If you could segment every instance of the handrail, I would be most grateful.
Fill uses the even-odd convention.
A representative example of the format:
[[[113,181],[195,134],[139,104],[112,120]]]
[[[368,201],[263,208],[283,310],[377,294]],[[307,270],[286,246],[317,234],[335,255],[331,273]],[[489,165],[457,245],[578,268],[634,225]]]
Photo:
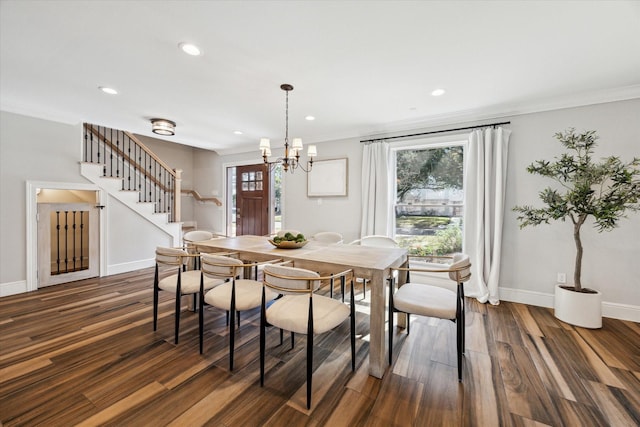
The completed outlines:
[[[128,131],[124,131],[125,136],[126,135],[138,145],[156,161],[165,169],[169,172],[174,176],[176,175],[172,168],[165,163],[147,147],[136,137]]]
[[[124,159],[130,164],[136,163],[136,160],[125,153],[118,147],[92,127],[87,129],[95,135],[114,152]],[[176,176],[176,172],[171,169],[135,137],[131,138],[132,135],[125,131],[123,133],[132,139],[140,148],[152,158],[170,174],[174,177]],[[160,187],[165,191],[170,191],[170,189],[165,186],[160,182],[151,174],[146,171],[146,169],[139,168],[140,173]]]
[[[218,198],[214,197],[208,197],[206,198],[201,196],[196,190],[192,190],[182,189],[180,193],[185,194],[192,195],[197,201],[208,202],[213,202],[218,206],[222,206],[222,203]]]
[[[85,137],[83,158],[84,162],[102,165],[102,173],[104,177],[122,178],[122,190],[133,190],[138,191],[140,202],[154,202],[155,212],[167,213],[171,222],[180,222],[181,170],[172,169],[131,133],[91,124],[84,123]]]

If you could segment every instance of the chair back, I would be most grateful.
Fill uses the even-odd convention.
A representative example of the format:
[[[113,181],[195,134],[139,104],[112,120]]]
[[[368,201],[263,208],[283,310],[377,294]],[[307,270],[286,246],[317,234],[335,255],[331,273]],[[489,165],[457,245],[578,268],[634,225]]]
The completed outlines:
[[[465,254],[459,253],[453,254],[453,261],[449,268],[451,270],[455,270],[449,272],[449,276],[454,282],[459,283],[464,282],[469,280],[471,276],[471,272],[470,268],[471,266],[469,256]]]
[[[186,244],[203,241],[210,240],[214,238],[214,234],[212,232],[204,230],[194,230],[188,232],[184,234],[183,238],[183,242]]]
[[[240,273],[239,269],[244,265],[242,261],[238,259],[219,255],[202,253],[201,256],[201,270],[204,275],[227,279],[228,278],[233,278],[239,275]]]
[[[310,293],[316,290],[320,287],[320,280],[313,280],[321,276],[316,272],[300,268],[290,267],[278,265],[265,265],[264,270],[264,284],[270,288],[276,290],[280,293],[286,294],[290,293],[292,294],[306,292]]]
[[[360,239],[360,245],[363,246],[376,247],[395,248],[399,246],[397,242],[393,239],[387,236],[381,235],[369,235],[371,236],[366,236]]]
[[[156,247],[156,263],[171,266],[180,266],[188,262],[188,254],[186,250],[177,248],[163,247]]]
[[[343,243],[343,237],[340,233],[327,231],[325,232],[320,232],[313,235],[312,239],[319,242],[327,243],[331,243],[338,244]]]

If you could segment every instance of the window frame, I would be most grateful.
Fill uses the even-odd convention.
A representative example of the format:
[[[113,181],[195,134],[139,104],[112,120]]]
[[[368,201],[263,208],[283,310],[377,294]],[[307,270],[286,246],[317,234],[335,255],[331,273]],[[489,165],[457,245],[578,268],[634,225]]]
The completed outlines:
[[[390,147],[393,167],[389,179],[391,180],[392,198],[390,205],[391,214],[393,219],[392,237],[396,240],[396,233],[397,225],[396,221],[397,197],[397,155],[398,151],[429,149],[434,149],[446,147],[461,146],[463,150],[463,161],[462,180],[463,200],[462,204],[463,212],[463,218],[466,211],[466,204],[467,196],[466,191],[467,159],[466,155],[468,151],[468,136],[465,134],[448,135],[391,142]],[[463,228],[462,233],[462,246],[464,251],[465,243],[465,233]]]

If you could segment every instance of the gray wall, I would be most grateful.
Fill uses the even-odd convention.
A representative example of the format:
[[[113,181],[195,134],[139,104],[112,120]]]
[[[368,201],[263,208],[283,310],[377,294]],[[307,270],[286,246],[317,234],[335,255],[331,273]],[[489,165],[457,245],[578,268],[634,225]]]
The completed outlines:
[[[506,206],[529,204],[540,206],[538,191],[550,184],[550,180],[526,173],[526,166],[537,159],[551,159],[561,153],[563,148],[553,137],[554,133],[574,126],[578,131],[596,130],[600,138],[595,158],[616,155],[627,161],[640,154],[640,99],[609,103],[511,117],[512,136],[510,141]],[[509,211],[505,215],[501,277],[501,287],[532,292],[553,293],[557,272],[567,273],[567,282],[572,281],[575,252],[571,223],[562,222],[519,230],[515,212]],[[583,225],[582,234],[584,250],[582,282],[584,286],[596,288],[603,292],[603,302],[640,307],[640,238],[640,213],[631,213],[628,218],[621,221],[619,227],[611,232],[599,233],[592,227],[593,221]]]
[[[0,170],[1,176],[0,189],[0,284],[25,280],[26,276],[26,180],[80,183],[88,183],[79,173],[79,164],[81,149],[82,134],[81,126],[74,126],[37,119],[0,111]]]
[[[508,127],[512,130],[510,143],[505,218],[503,238],[503,255],[500,282],[502,299],[551,306],[557,272],[566,272],[568,282],[572,280],[575,252],[571,224],[559,223],[520,230],[511,208],[517,204],[538,204],[538,191],[552,182],[526,173],[526,166],[537,159],[551,159],[560,153],[562,148],[553,137],[554,133],[573,127],[579,130],[596,130],[601,139],[595,156],[617,155],[628,161],[640,154],[640,99],[608,103],[500,118],[498,121],[512,121]],[[628,218],[621,221],[619,228],[607,233],[598,233],[589,222],[583,228],[583,242],[585,250],[583,262],[583,284],[601,290],[605,302],[604,313],[614,315],[616,309],[630,310],[635,320],[640,319],[640,239],[640,214],[631,213]],[[316,199],[306,197],[306,178],[303,174],[286,176],[285,228],[299,229],[309,234],[319,231],[328,230],[341,232],[347,241],[359,237],[361,208],[361,164],[362,146],[357,139],[317,143],[320,158],[347,157],[349,166],[348,197],[323,199],[320,206]],[[259,162],[257,150],[251,153],[221,156],[214,167],[219,168],[222,164],[244,161]],[[418,129],[415,133],[431,129]]]
[[[0,284],[25,279],[25,180],[85,182],[78,172],[81,128],[2,112],[0,130],[2,179],[0,197],[1,226]],[[549,183],[542,178],[528,174],[524,168],[536,159],[551,159],[562,151],[553,138],[553,133],[572,127],[582,130],[597,130],[600,137],[597,156],[618,155],[627,160],[640,155],[640,99],[631,100],[508,117],[512,132],[510,145],[506,204],[509,208],[517,204],[538,204],[537,192]],[[564,272],[571,280],[575,251],[569,223],[560,223],[519,230],[514,211],[508,210],[505,215],[501,277],[501,298],[550,306],[557,272]],[[588,224],[583,229],[585,252],[583,264],[583,284],[600,289],[607,307],[632,310],[637,316],[640,311],[640,265],[637,261],[640,257],[640,214],[630,214],[629,218],[621,221],[620,228],[608,233],[599,233]],[[334,230],[342,233],[347,241],[358,237],[361,211],[361,161],[362,145],[355,139],[318,143],[319,158],[348,157],[349,176],[348,197],[315,199],[306,197],[306,175],[296,173],[285,178],[285,227],[299,229],[309,234],[325,230]],[[181,146],[169,148],[180,152],[171,155],[184,161],[185,174],[200,194],[207,197],[215,193],[224,202],[223,165],[241,162],[260,162],[257,150],[248,153],[220,156],[212,152]],[[223,209],[211,204],[193,204],[193,217],[200,227],[220,231],[224,230]]]

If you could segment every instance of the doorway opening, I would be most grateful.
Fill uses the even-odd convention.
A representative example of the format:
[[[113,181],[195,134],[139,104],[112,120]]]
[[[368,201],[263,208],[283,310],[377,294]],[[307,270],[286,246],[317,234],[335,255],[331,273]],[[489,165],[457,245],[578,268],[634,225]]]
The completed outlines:
[[[99,213],[97,203],[99,196],[98,192],[94,190],[73,190],[38,188],[36,192],[37,211],[38,281],[38,288],[98,276],[99,272]]]

